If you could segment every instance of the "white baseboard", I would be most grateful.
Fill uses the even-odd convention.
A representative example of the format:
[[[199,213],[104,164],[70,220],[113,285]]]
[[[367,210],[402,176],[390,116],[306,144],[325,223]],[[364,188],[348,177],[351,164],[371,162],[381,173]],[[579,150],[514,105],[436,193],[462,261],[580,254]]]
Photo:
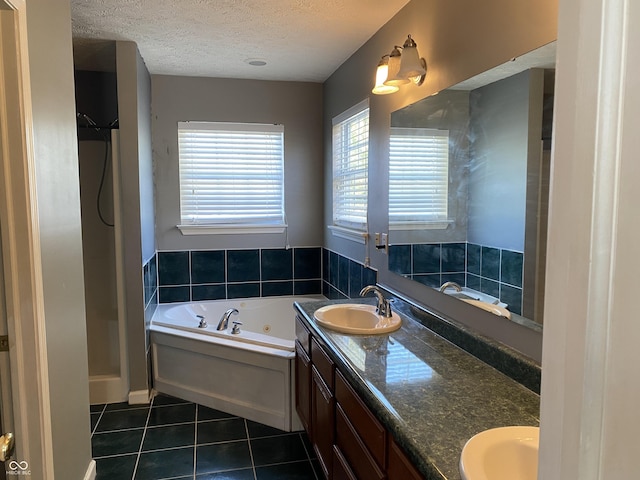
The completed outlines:
[[[145,389],[146,390],[130,391],[128,395],[128,404],[148,404],[150,400],[149,391]]]
[[[123,384],[122,377],[115,375],[95,375],[89,377],[90,401],[91,404],[117,403],[127,401],[127,397],[126,393],[127,389]]]
[[[86,474],[85,475],[83,480],[95,480],[97,472],[96,471],[96,464],[95,460],[91,460],[89,463]]]

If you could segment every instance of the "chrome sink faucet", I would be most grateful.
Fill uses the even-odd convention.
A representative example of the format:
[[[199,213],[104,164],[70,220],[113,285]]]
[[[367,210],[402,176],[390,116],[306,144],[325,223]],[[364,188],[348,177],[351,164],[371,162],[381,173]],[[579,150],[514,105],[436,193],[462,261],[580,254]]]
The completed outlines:
[[[237,315],[239,313],[237,309],[233,308],[231,308],[226,311],[221,318],[216,328],[217,331],[225,330],[228,328],[228,324],[230,316],[233,314]]]
[[[363,297],[372,292],[374,293],[377,299],[377,307],[376,311],[378,315],[388,318],[392,317],[392,313],[391,306],[389,300],[384,298],[382,291],[378,287],[373,285],[369,285],[364,287],[360,292],[360,296]]]

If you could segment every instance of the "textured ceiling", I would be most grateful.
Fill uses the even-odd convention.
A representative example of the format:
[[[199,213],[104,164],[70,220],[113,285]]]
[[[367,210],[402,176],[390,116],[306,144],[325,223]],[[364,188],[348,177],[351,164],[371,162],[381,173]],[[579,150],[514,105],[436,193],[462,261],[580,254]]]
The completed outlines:
[[[410,0],[111,0],[71,0],[75,60],[77,69],[108,70],[113,68],[113,44],[104,40],[127,40],[135,42],[151,74],[323,82],[381,27]],[[248,65],[247,60],[263,59],[268,65],[259,67]]]

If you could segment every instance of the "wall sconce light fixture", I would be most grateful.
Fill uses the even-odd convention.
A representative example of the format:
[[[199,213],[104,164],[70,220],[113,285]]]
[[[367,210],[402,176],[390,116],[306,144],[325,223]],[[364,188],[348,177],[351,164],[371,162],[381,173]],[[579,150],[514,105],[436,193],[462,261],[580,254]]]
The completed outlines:
[[[397,92],[400,88],[398,86],[394,85],[385,84],[385,82],[388,78],[390,55],[384,55],[381,59],[378,65],[376,72],[376,81],[372,93],[380,95],[388,94]]]
[[[386,59],[387,55],[383,56],[377,68],[376,75],[376,83],[371,93],[378,94],[386,94],[393,93],[399,90],[399,86],[412,82],[418,86],[422,85],[426,76],[426,62],[424,58],[420,58],[415,41],[409,36],[402,47],[396,46]]]

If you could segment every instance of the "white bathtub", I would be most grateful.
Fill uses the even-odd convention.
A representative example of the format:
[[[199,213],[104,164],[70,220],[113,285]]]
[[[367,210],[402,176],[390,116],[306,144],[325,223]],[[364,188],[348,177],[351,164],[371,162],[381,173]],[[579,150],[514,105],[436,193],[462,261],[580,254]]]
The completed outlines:
[[[150,334],[153,367],[153,382],[155,390],[288,431],[298,430],[302,428],[295,411],[294,398],[294,363],[295,315],[292,302],[323,299],[320,295],[300,297],[270,297],[159,305],[151,321]],[[227,331],[217,331],[216,327],[224,312],[233,307],[240,313],[231,316]],[[239,334],[230,334],[233,320],[242,322]],[[208,325],[206,328],[198,328],[199,321],[198,315],[203,315]]]

